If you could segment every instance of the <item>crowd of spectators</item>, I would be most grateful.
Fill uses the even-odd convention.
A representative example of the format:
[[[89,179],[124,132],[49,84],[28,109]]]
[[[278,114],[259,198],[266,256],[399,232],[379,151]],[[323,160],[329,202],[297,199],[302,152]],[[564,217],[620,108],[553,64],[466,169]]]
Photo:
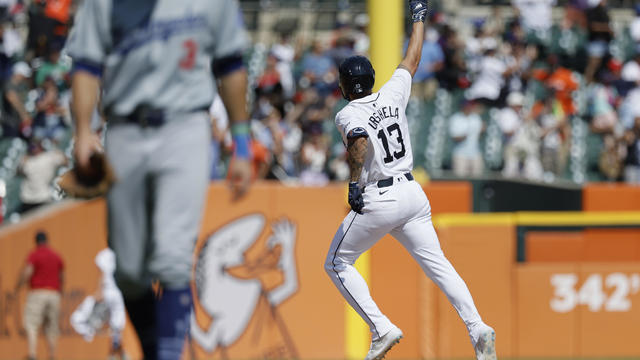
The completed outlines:
[[[366,34],[367,17],[361,14],[354,20],[355,26],[340,23],[333,32],[330,39],[314,39],[306,49],[298,42],[293,43],[287,34],[280,34],[279,38],[267,52],[264,68],[257,77],[252,92],[253,97],[251,115],[252,144],[255,177],[278,180],[310,186],[322,186],[333,180],[345,180],[349,174],[344,155],[345,149],[334,130],[332,119],[342,98],[338,86],[338,67],[345,58],[357,54],[366,54],[368,47],[368,38]],[[224,110],[218,106],[211,116],[216,119],[214,129],[214,161],[220,158],[220,154],[230,153],[230,145]],[[216,170],[212,176],[219,178],[225,174]]]
[[[638,130],[634,119],[640,115],[640,103],[633,102],[640,79],[640,5],[635,9],[637,16],[629,28],[632,42],[614,54],[613,48],[614,30],[608,12],[606,0],[569,1],[564,7],[561,18],[554,22],[551,14],[556,0],[513,0],[514,18],[502,17],[497,7],[492,17],[474,24],[474,34],[449,52],[462,60],[455,61],[457,82],[441,81],[441,85],[450,89],[465,88],[463,110],[451,118],[450,135],[455,143],[452,168],[457,176],[478,175],[483,172],[482,155],[479,139],[487,127],[486,115],[480,121],[476,114],[488,114],[489,109],[500,109],[496,121],[502,133],[503,163],[489,170],[500,170],[505,177],[519,177],[534,180],[553,179],[566,176],[572,139],[571,124],[576,118],[584,120],[588,126],[589,132],[604,144],[597,165],[601,178],[609,180],[623,180],[637,184]],[[578,93],[584,94],[582,109],[577,102]],[[445,34],[451,32],[446,23],[439,25]],[[448,43],[441,48],[452,48]]]
[[[559,8],[555,0],[512,0],[512,12],[495,7],[490,16],[473,21],[471,34],[459,31],[456,16],[434,11],[426,30],[421,63],[414,79],[413,98],[425,102],[433,102],[438,89],[461,95],[454,114],[445,114],[452,161],[444,166],[458,177],[481,176],[493,173],[509,178],[522,178],[536,181],[569,178],[569,162],[572,140],[572,124],[577,118],[584,122],[600,153],[595,165],[587,170],[598,174],[593,180],[614,180],[638,181],[640,128],[635,120],[640,114],[640,17],[640,7],[634,10],[639,16],[621,32],[627,31],[633,43],[613,54],[614,33],[606,0],[574,0]],[[369,41],[366,34],[367,15],[360,15],[352,20],[337,24],[330,37],[312,40],[307,47],[284,34],[268,49],[266,63],[254,86],[252,125],[256,154],[256,177],[294,181],[307,185],[322,185],[331,180],[345,180],[349,170],[344,162],[344,148],[332,122],[336,109],[344,105],[338,87],[337,69],[342,59],[355,54],[367,54]],[[499,128],[501,159],[497,164],[485,165],[486,130],[492,122]],[[577,102],[578,92],[583,95],[582,105]],[[424,146],[424,141],[413,146]]]
[[[601,150],[595,169],[601,179],[640,182],[640,6],[636,8],[636,18],[619,32],[628,34],[632,44],[616,52],[612,45],[615,38],[606,0],[570,0],[560,9],[554,0],[512,0],[512,11],[496,6],[490,16],[477,19],[470,24],[471,32],[463,31],[457,16],[434,10],[426,28],[421,64],[414,79],[413,101],[434,102],[439,91],[460,95],[452,113],[445,115],[451,162],[444,167],[458,177],[481,176],[491,173],[510,178],[541,180],[567,177],[572,140],[572,125],[577,118],[584,122]],[[338,87],[338,65],[348,56],[369,53],[368,16],[362,14],[339,21],[329,35],[310,39],[283,30],[267,49],[257,75],[251,84],[251,119],[254,177],[312,186],[321,186],[332,180],[346,180],[349,174],[344,146],[333,124],[335,112],[345,104]],[[0,114],[1,137],[24,140],[28,150],[17,171],[24,176],[20,195],[25,209],[50,201],[54,193],[51,186],[57,168],[66,164],[61,149],[69,140],[71,122],[68,103],[70,63],[63,50],[76,4],[74,0],[0,0],[0,80],[2,87]],[[213,145],[212,179],[223,179],[232,151],[224,107],[217,100],[211,107]],[[488,163],[484,144],[491,123],[500,130],[500,161]],[[417,142],[413,153],[424,152],[424,143]],[[583,94],[583,103],[576,101],[578,92]]]
[[[61,149],[70,138],[70,115],[68,103],[70,86],[69,81],[70,61],[62,54],[75,6],[72,0],[1,0],[0,5],[0,82],[1,86],[0,127],[2,140],[18,140],[23,142],[26,153],[18,160],[16,169],[17,175],[23,178],[19,188],[20,211],[24,212],[53,200],[55,196],[52,181],[56,177],[58,168],[67,164],[68,160]]]

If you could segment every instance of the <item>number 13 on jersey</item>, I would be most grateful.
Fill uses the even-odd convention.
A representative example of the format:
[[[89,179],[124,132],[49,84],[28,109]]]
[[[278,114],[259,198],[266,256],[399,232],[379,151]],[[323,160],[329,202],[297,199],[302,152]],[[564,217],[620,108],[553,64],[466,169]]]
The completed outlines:
[[[383,128],[378,131],[377,136],[380,140],[385,151],[384,164],[389,163],[395,160],[399,160],[405,156],[406,152],[404,141],[400,127],[397,123],[393,123],[385,129]],[[389,140],[393,138],[395,136],[395,144],[390,144]],[[394,150],[400,148],[399,150],[392,153],[390,147]],[[389,134],[389,139],[388,138],[384,131]]]

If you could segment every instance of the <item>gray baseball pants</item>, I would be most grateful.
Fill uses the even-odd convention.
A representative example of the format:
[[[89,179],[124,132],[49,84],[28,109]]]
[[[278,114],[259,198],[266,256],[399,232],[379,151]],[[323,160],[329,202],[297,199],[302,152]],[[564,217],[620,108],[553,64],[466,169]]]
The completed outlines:
[[[108,212],[109,246],[116,252],[117,265],[115,278],[125,298],[133,299],[142,295],[150,289],[152,280],[158,280],[164,287],[178,289],[188,287],[191,277],[193,253],[208,188],[210,130],[209,118],[205,112],[180,114],[180,119],[174,119],[161,126],[155,127],[126,123],[110,123],[106,135],[106,151],[117,177],[117,182],[108,194]]]

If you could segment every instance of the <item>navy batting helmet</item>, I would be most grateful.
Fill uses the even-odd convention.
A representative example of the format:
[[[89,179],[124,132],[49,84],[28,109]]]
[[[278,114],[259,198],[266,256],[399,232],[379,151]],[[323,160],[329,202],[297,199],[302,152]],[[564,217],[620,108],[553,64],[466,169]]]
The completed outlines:
[[[360,56],[352,56],[343,61],[339,68],[340,80],[340,88],[345,99],[349,100],[349,95],[357,95],[355,96],[366,94],[372,90],[375,82],[375,72],[370,62],[366,57]]]

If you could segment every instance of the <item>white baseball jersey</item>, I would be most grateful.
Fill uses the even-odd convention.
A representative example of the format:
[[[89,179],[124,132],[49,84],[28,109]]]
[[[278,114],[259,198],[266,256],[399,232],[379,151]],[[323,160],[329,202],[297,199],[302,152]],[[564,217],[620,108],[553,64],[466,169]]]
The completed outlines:
[[[397,69],[387,83],[377,92],[360,99],[352,101],[336,115],[336,124],[343,138],[343,142],[347,145],[347,136],[353,129],[362,128],[368,133],[368,149],[359,184],[362,186],[411,171],[413,167],[413,157],[409,134],[408,124],[405,112],[411,91],[412,77],[406,69]]]
[[[98,302],[94,296],[87,296],[72,314],[70,320],[72,326],[76,332],[83,336],[86,341],[92,341],[94,337],[100,330],[105,323],[107,323],[113,336],[119,338],[126,324],[126,312],[123,297],[115,282],[113,275],[115,270],[116,264],[115,255],[113,251],[107,248],[99,252],[95,258],[95,262],[102,274],[101,289],[102,295],[102,299]]]

